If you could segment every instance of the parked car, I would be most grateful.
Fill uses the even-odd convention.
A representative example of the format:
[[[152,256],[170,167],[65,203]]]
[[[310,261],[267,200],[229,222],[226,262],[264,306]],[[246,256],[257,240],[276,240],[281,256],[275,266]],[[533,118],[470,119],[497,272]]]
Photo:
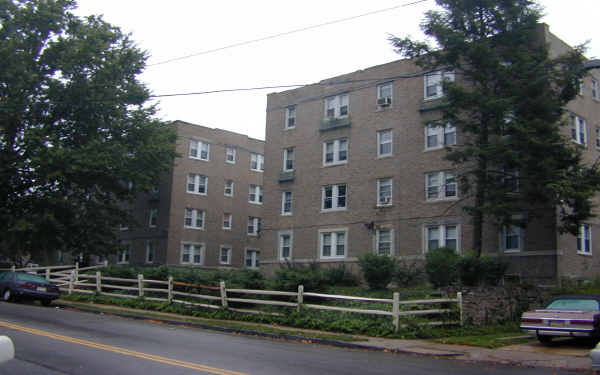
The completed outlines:
[[[14,272],[10,271],[0,273],[0,295],[4,301],[16,301],[20,299],[28,299],[39,300],[45,306],[50,305],[52,301],[60,296],[59,288],[44,278],[36,275],[23,272]]]
[[[520,328],[525,332],[536,335],[539,341],[543,343],[547,343],[551,341],[553,337],[559,336],[600,338],[600,295],[564,295],[556,297],[543,309],[522,313]]]

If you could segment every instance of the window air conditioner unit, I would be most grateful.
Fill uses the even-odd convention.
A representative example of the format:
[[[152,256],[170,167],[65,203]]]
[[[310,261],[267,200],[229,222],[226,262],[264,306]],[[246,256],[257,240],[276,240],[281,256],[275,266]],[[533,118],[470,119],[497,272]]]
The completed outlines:
[[[391,202],[391,198],[389,197],[383,197],[385,198],[381,198],[380,203],[382,205],[389,205]]]
[[[382,106],[387,106],[391,105],[392,99],[391,97],[385,97],[383,98],[379,98],[377,101],[377,105]]]

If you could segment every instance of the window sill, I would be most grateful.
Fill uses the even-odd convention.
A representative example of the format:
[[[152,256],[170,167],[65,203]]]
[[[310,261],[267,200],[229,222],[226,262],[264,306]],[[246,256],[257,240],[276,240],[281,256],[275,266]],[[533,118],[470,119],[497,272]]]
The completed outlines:
[[[376,208],[389,208],[393,207],[393,204],[391,203],[389,204],[378,204],[377,203]]]
[[[384,105],[386,106],[378,105],[377,106],[375,113],[376,112],[383,112],[391,110],[393,107],[393,105],[391,104],[389,105]]]
[[[326,256],[320,256],[320,260],[331,260],[342,259],[346,259],[346,256],[330,256],[324,257]]]
[[[384,159],[393,157],[393,154],[387,154],[383,155],[377,155],[376,159]]]
[[[260,202],[249,201],[248,203],[256,205],[258,205],[262,206],[263,204],[264,203]]]
[[[189,159],[203,161],[208,162],[211,160],[209,159],[204,159],[196,157],[191,157],[190,155]]]
[[[510,250],[503,250],[502,249],[503,253],[508,254],[513,254],[522,252],[522,250],[520,249],[512,249]]]
[[[196,192],[186,191],[187,194],[197,195],[201,196],[205,196],[208,194],[206,193],[200,193]]]
[[[261,173],[265,172],[263,171],[265,170],[251,169],[249,170],[251,171]]]
[[[422,151],[424,152],[433,152],[443,150],[445,150],[446,146],[444,145],[441,146],[426,148]]]
[[[281,213],[281,216],[290,217],[294,214],[291,213]]]
[[[224,197],[227,197],[232,198],[234,196],[232,195],[224,194]]]
[[[258,237],[258,234],[256,233],[247,233],[247,236],[252,237]]]
[[[323,168],[333,167],[343,165],[345,165],[349,163],[346,161],[342,161],[344,162],[336,162],[325,164],[322,165]]]
[[[231,231],[231,227],[225,228],[227,227],[223,227],[222,229],[227,231]]]
[[[449,197],[451,198],[446,198],[430,199],[426,199],[425,202],[428,203],[435,203],[453,201],[457,201],[458,199],[458,197]]]
[[[577,255],[592,257],[593,255],[591,251],[589,252],[577,251]]]
[[[284,131],[293,130],[297,129],[296,128],[295,126],[293,127],[284,127]]]
[[[200,227],[194,227],[188,226],[184,226],[184,229],[188,229],[197,230],[204,231],[204,228]]]
[[[224,161],[227,163],[225,164],[230,164],[234,165],[237,163],[234,161],[226,161],[228,160]]]
[[[321,209],[321,213],[338,212],[342,212],[347,210],[347,208],[343,207],[345,208],[339,208],[325,209]]]

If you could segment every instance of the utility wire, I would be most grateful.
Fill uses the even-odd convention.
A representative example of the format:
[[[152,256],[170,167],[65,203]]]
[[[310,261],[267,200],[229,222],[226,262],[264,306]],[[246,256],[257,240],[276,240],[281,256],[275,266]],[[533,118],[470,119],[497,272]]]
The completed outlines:
[[[157,66],[198,56],[203,55],[254,43],[277,38],[317,28],[330,25],[344,22],[372,15],[390,11],[405,7],[406,7],[429,1],[430,0],[416,0],[414,1],[383,9],[373,11],[354,16],[335,20],[315,25],[304,27],[297,29],[251,40],[240,42],[217,48],[203,51],[158,62],[152,64],[148,64],[147,67]]]

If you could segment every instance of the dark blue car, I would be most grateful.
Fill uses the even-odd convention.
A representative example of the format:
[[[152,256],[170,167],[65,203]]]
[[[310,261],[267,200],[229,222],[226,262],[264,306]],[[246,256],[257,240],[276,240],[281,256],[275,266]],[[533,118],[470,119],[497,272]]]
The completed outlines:
[[[36,275],[23,272],[14,272],[10,271],[0,273],[0,294],[3,301],[16,301],[23,299],[40,300],[42,305],[47,306],[51,304],[52,300],[59,298],[60,295],[59,288],[44,278]]]

